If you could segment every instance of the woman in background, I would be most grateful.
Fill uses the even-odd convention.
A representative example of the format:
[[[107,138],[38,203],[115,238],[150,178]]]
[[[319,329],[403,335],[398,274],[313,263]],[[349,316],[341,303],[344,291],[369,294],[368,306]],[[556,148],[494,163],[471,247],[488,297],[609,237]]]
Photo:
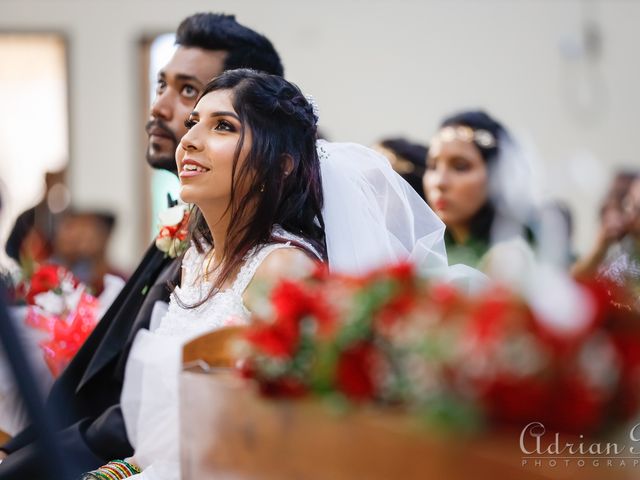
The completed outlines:
[[[603,274],[610,277],[620,277],[622,262],[631,265],[632,251],[640,251],[637,239],[640,235],[636,226],[634,236],[634,226],[638,223],[640,203],[640,176],[635,172],[623,171],[616,174],[600,208],[600,222],[595,240],[587,253],[574,263],[571,272],[575,278],[591,278]],[[622,261],[627,257],[629,261]]]
[[[513,145],[510,135],[500,123],[483,111],[466,111],[446,118],[430,143],[423,182],[426,198],[430,206],[446,225],[445,240],[450,264],[460,263],[485,270],[489,269],[487,253],[492,246],[500,242],[517,240],[527,236],[527,231],[519,220],[525,212],[512,209],[503,200],[508,196],[503,183],[499,180],[501,173],[499,169],[501,162],[519,162],[518,158],[505,159]],[[516,242],[525,256],[530,257],[531,253],[524,241]]]
[[[625,284],[637,294],[640,290],[640,176],[634,172],[621,172],[615,177],[611,187],[603,202],[600,212],[600,226],[593,245],[589,251],[573,265],[571,272],[577,279],[588,279],[596,277],[603,277],[621,285]],[[636,300],[636,308],[640,309],[640,300]]]

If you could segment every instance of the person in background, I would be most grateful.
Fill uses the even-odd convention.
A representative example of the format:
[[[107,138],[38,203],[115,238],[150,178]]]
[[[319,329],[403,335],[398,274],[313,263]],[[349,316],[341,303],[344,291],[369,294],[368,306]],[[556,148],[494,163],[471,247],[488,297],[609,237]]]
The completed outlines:
[[[620,284],[637,285],[640,280],[640,175],[625,171],[616,175],[600,209],[600,225],[594,244],[587,254],[582,257],[572,266],[571,272],[577,279],[587,279],[600,276]]]
[[[165,306],[169,296],[169,284],[179,283],[181,258],[170,258],[152,244],[125,286],[71,362],[55,382],[47,399],[48,412],[58,421],[57,439],[61,449],[74,459],[77,474],[96,468],[113,458],[124,458],[133,452],[128,440],[119,404],[126,361],[134,338],[139,330],[149,326],[153,309]],[[167,65],[159,71],[155,99],[150,108],[150,119],[146,127],[148,136],[147,163],[154,168],[167,170],[177,175],[175,154],[179,139],[187,132],[185,123],[205,85],[214,77],[229,69],[245,67],[283,76],[283,67],[278,55],[268,38],[238,23],[234,16],[200,12],[183,20],[176,33],[177,48]],[[33,428],[27,428],[1,447],[0,480],[51,479],[51,472],[44,471]]]
[[[109,263],[107,250],[109,242],[115,223],[115,217],[111,212],[93,211],[80,211],[70,210],[64,212],[57,224],[53,240],[53,254],[50,261],[64,266],[70,270],[79,281],[87,285],[93,294],[97,296],[101,294],[104,288],[104,276],[108,274],[124,278],[126,277]]]
[[[66,205],[64,199],[57,198],[64,189],[59,188],[64,184],[64,171],[59,172],[47,172],[45,176],[45,193],[38,204],[22,213],[18,216],[6,242],[5,249],[9,257],[21,264],[25,262],[41,262],[45,260],[52,254],[53,248],[52,243],[57,219],[60,212]]]
[[[504,151],[513,144],[510,134],[499,122],[483,111],[464,111],[444,119],[430,144],[427,157],[423,183],[427,201],[434,211],[446,225],[445,240],[450,264],[459,263],[483,269],[487,259],[486,254],[493,245],[508,240],[531,237],[514,211],[501,200],[505,198],[505,185],[497,180],[498,167],[507,160],[517,162],[518,158],[507,159]],[[520,242],[518,247],[528,259],[531,255],[525,242]]]
[[[422,179],[425,171],[425,165],[428,149],[425,145],[410,142],[403,138],[391,138],[385,139],[375,144],[373,148],[377,150],[388,158],[393,169],[405,179],[423,199],[425,196]]]

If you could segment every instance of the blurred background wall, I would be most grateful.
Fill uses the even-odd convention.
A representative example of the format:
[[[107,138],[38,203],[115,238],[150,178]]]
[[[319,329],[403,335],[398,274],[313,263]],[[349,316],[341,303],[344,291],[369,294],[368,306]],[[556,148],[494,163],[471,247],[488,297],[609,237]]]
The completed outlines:
[[[67,182],[73,203],[83,208],[106,208],[118,214],[118,223],[110,253],[117,267],[131,271],[150,238],[149,170],[144,160],[147,70],[143,40],[174,30],[182,18],[198,11],[217,11],[235,14],[240,22],[270,37],[283,59],[287,77],[315,96],[321,108],[321,128],[331,140],[345,140],[370,144],[382,137],[399,134],[427,143],[443,114],[469,107],[485,107],[523,140],[532,156],[540,195],[568,200],[574,211],[578,252],[588,245],[596,225],[597,207],[612,172],[618,166],[639,164],[637,151],[640,103],[640,64],[637,60],[637,47],[640,43],[640,1],[626,0],[493,0],[471,1],[325,0],[318,2],[295,0],[248,0],[233,2],[189,0],[0,0],[0,34],[54,33],[64,40],[66,65],[68,132],[63,124],[57,135],[68,143]],[[30,158],[46,144],[51,127],[45,119],[50,103],[39,102],[37,107],[10,114],[0,105],[0,124],[15,123],[24,135],[22,148],[0,154],[0,176],[5,184],[27,181],[15,173],[15,164],[31,172]],[[17,211],[39,201],[34,191],[15,187],[10,195],[6,193],[1,236]],[[27,90],[34,70],[11,63],[12,79],[23,69]],[[5,78],[9,63],[7,49],[0,47],[0,79]],[[60,164],[59,139],[50,146]]]

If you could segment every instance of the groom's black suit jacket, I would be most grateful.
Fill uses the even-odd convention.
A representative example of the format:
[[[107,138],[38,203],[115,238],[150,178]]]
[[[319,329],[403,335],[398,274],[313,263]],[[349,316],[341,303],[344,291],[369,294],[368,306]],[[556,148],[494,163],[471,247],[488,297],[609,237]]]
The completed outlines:
[[[119,404],[123,381],[125,363],[133,340],[138,330],[149,326],[152,309],[157,300],[168,301],[171,283],[179,283],[180,261],[169,259],[152,244],[141,263],[116,299],[68,366],[54,383],[48,397],[46,407],[52,419],[57,422],[57,440],[63,452],[73,463],[77,474],[96,468],[113,459],[126,457],[132,455],[132,448],[128,441]],[[41,455],[36,444],[33,428],[29,427],[21,432],[1,448],[10,454],[0,466],[0,480],[38,480],[52,477],[41,470]]]

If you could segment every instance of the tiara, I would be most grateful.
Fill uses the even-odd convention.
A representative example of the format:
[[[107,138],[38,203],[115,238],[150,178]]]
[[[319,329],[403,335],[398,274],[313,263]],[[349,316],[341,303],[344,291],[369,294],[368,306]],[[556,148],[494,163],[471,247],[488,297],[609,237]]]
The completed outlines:
[[[495,136],[487,130],[483,129],[479,129],[475,130],[470,127],[462,125],[456,126],[447,126],[439,130],[433,140],[439,140],[444,142],[448,142],[458,140],[469,143],[472,142],[483,148],[494,148],[497,144]]]
[[[308,94],[309,95],[305,95],[305,98],[310,105],[311,105],[313,114],[315,118],[315,124],[317,125],[319,121],[319,108],[317,103],[312,95]]]

